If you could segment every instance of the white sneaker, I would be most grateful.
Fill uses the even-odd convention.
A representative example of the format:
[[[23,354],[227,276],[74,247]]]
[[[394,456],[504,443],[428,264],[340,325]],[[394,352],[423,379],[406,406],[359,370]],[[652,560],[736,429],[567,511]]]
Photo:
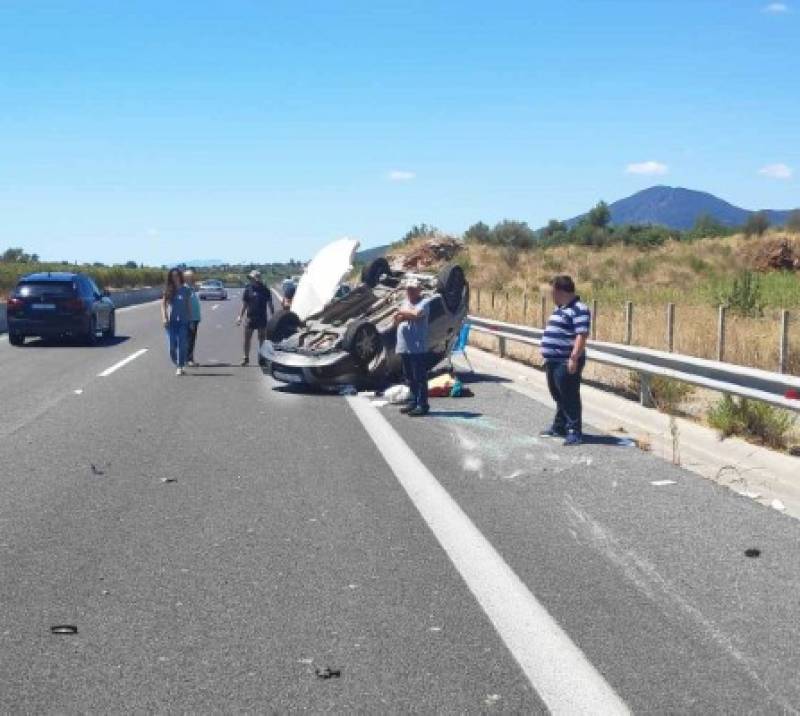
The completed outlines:
[[[185,374],[185,372],[183,368],[180,367],[176,369],[176,376],[181,376]]]

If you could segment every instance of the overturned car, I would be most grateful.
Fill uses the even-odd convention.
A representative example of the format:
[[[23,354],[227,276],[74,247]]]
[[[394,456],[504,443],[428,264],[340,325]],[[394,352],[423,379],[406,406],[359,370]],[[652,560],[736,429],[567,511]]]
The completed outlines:
[[[431,369],[448,359],[468,311],[469,287],[462,268],[455,264],[446,266],[437,273],[416,273],[392,270],[385,258],[375,259],[362,269],[360,284],[339,298],[332,298],[342,277],[349,269],[358,242],[342,240],[326,247],[310,264],[299,285],[290,311],[281,311],[272,316],[267,327],[267,338],[260,351],[260,362],[265,373],[284,383],[331,388],[344,385],[371,387],[383,385],[401,376],[401,360],[395,351],[397,331],[393,316],[405,300],[404,279],[414,277],[422,284],[423,297],[429,298],[429,332],[428,357]]]

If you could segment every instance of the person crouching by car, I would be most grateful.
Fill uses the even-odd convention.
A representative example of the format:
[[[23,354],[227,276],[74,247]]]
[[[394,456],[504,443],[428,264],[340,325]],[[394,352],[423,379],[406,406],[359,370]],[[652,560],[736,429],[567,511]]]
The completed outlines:
[[[561,275],[555,277],[551,283],[553,300],[555,307],[549,319],[541,341],[541,354],[545,362],[546,375],[549,390],[556,404],[556,414],[551,427],[540,434],[545,437],[563,437],[567,446],[579,445],[582,441],[582,409],[580,393],[581,377],[585,362],[585,348],[591,324],[591,312],[575,293],[575,286],[571,276]]]
[[[405,282],[406,298],[401,307],[394,316],[394,321],[397,326],[397,334],[396,353],[401,356],[405,376],[411,392],[411,402],[400,410],[410,416],[424,416],[429,412],[428,393],[428,371],[427,352],[429,313],[429,299],[422,298],[421,285],[417,279],[411,278]]]
[[[293,282],[288,282],[283,288],[283,295],[281,301],[282,308],[287,311],[291,309],[292,301],[294,297],[296,290],[296,284]]]
[[[268,318],[273,312],[273,306],[271,293],[261,280],[260,271],[252,270],[249,275],[250,282],[243,293],[241,310],[236,320],[237,325],[240,325],[245,314],[247,318],[244,329],[244,339],[243,343],[244,355],[240,365],[247,366],[249,361],[252,337],[255,331],[258,335],[258,351],[266,338],[266,327]]]

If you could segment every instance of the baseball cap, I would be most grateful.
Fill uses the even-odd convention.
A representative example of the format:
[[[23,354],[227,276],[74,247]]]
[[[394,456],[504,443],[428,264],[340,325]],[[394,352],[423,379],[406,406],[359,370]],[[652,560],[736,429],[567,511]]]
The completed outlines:
[[[261,273],[257,270],[253,270],[248,274],[249,278],[259,278],[261,277]]]

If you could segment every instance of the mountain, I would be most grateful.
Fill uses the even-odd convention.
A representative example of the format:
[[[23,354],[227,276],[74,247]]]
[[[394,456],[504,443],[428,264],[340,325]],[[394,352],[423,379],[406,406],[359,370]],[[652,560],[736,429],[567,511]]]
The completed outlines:
[[[741,226],[753,212],[733,205],[709,193],[676,187],[662,186],[653,186],[609,205],[612,223],[617,225],[626,224],[657,224],[676,229],[691,229],[699,216],[707,214],[726,226]],[[781,225],[787,222],[790,210],[765,210],[772,225]],[[570,226],[577,223],[583,216],[579,216],[567,221]]]

